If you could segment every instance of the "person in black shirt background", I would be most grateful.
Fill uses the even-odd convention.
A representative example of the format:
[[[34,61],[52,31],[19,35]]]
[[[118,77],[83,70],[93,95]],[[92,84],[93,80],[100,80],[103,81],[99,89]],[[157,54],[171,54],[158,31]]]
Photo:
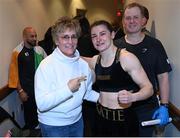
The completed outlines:
[[[47,54],[48,55],[50,55],[53,51],[55,49],[55,45],[52,39],[51,31],[51,27],[49,27],[44,36],[44,39],[38,42],[38,45],[42,47],[45,51]]]
[[[169,83],[168,74],[172,69],[165,50],[161,42],[155,38],[149,36],[145,34],[142,30],[147,22],[147,20],[145,16],[144,15],[144,7],[141,5],[137,3],[130,3],[125,9],[123,19],[123,25],[126,35],[120,39],[114,41],[114,44],[118,47],[122,48],[126,48],[127,51],[131,52],[137,56],[143,67],[147,75],[153,86],[154,92],[153,96],[145,100],[138,102],[134,103],[134,108],[138,116],[139,122],[139,127],[140,133],[139,131],[140,136],[146,137],[148,136],[152,136],[155,127],[153,126],[148,126],[142,127],[140,122],[153,119],[159,119],[161,120],[160,125],[165,125],[167,124],[169,119],[169,115],[167,106],[169,101]],[[158,100],[156,95],[158,90],[160,93],[160,99],[161,105],[159,106]]]

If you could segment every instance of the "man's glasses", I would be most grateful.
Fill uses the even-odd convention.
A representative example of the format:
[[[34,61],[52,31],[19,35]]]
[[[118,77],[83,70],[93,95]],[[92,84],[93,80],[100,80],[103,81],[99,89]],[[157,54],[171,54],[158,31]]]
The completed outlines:
[[[65,41],[69,41],[71,38],[71,41],[74,41],[72,42],[77,41],[77,39],[78,39],[76,35],[68,36],[70,35],[65,35],[60,37]]]

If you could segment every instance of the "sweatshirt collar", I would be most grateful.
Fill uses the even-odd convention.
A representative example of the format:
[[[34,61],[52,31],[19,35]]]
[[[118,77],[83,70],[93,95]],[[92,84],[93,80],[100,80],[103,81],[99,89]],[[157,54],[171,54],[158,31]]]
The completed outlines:
[[[75,62],[80,58],[80,56],[78,50],[75,51],[74,56],[75,57],[69,57],[63,54],[59,48],[57,46],[56,49],[55,48],[54,52],[58,58],[59,60],[63,60],[65,62],[70,62],[68,63]]]

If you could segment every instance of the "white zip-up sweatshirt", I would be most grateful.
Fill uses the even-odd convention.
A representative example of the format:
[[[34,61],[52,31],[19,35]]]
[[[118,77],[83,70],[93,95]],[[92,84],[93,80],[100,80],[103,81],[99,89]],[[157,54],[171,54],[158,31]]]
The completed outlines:
[[[92,73],[88,65],[84,60],[80,58],[78,50],[77,49],[73,58],[68,57],[63,54],[57,47],[53,53],[44,59],[40,64],[36,72],[35,77],[35,97],[38,109],[38,118],[41,123],[53,126],[63,126],[72,124],[76,122],[81,118],[82,114],[82,106],[83,98],[90,101],[97,102],[100,94],[92,90],[92,84],[93,82],[92,77]],[[87,80],[82,82],[80,87],[78,91],[73,93],[68,86],[68,81],[77,77],[83,76],[83,75],[87,76]]]

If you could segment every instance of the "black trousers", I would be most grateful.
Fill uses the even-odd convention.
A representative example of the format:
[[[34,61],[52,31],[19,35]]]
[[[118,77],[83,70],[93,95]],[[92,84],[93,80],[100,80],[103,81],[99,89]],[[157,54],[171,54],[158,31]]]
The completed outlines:
[[[138,135],[139,130],[138,129],[138,121],[137,117],[135,113],[131,107],[124,109],[110,109],[101,105],[100,103],[97,103],[97,112],[98,114],[96,120],[96,136],[105,137],[137,137]]]
[[[27,101],[25,102],[23,102],[24,111],[24,115],[25,127],[23,128],[28,129],[33,129],[38,125],[38,121],[37,108],[35,100],[35,97],[34,96],[30,96],[29,94],[29,97]]]
[[[97,114],[96,113],[96,103],[84,100],[83,103],[82,108],[83,106],[82,110],[84,122],[84,136],[87,137],[93,137],[95,136],[95,132],[96,118]]]
[[[148,126],[142,126],[141,123],[143,121],[147,121],[151,120],[154,113],[158,108],[159,107],[157,97],[155,96],[153,96],[147,100],[138,102],[137,103],[133,103],[133,108],[137,115],[139,122],[139,136],[142,137],[152,137],[153,135],[154,130],[155,132],[155,127],[154,125]]]

